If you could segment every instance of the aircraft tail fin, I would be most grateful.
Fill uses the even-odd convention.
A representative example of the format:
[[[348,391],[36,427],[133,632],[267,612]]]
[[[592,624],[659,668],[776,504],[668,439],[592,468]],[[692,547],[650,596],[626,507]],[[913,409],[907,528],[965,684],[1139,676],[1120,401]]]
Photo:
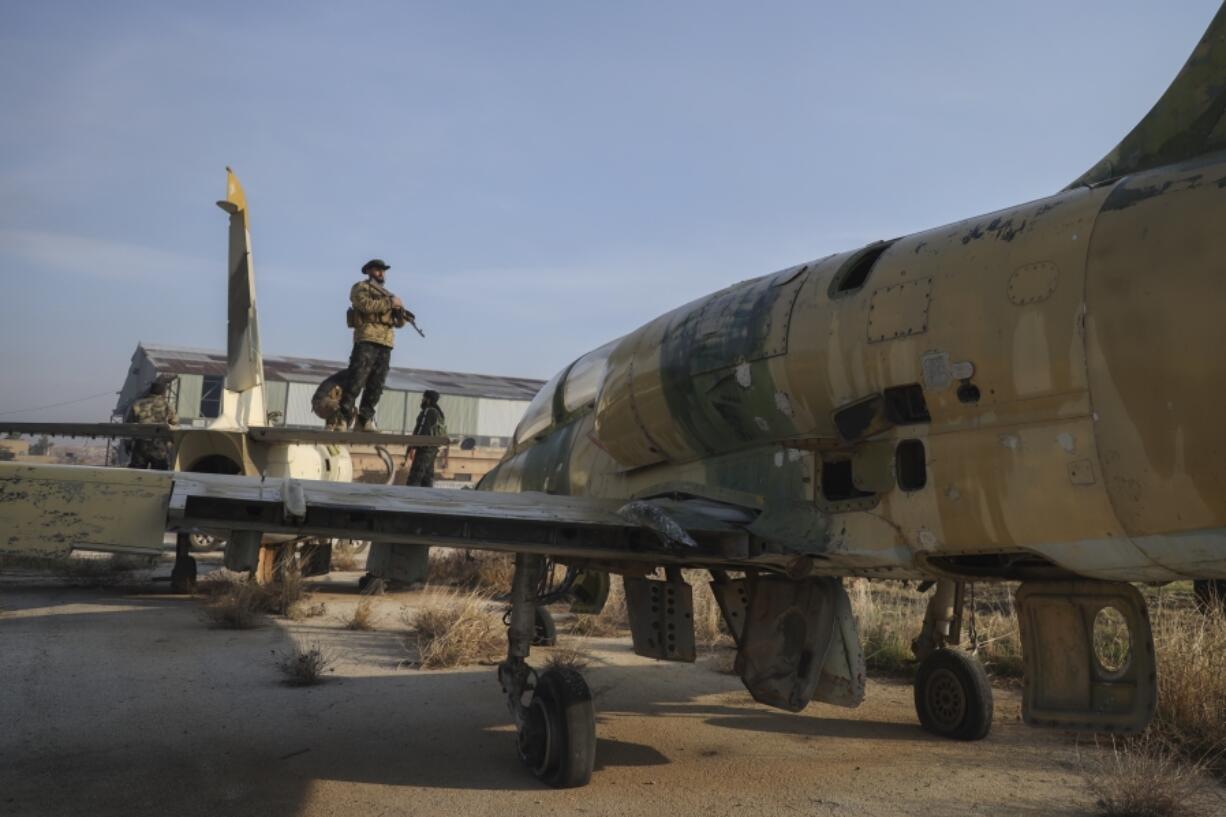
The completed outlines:
[[[227,198],[216,203],[229,214],[227,368],[225,378],[225,390],[238,395],[232,420],[242,426],[265,425],[264,374],[259,338],[247,203],[243,189],[233,171],[227,166]]]
[[[1179,162],[1226,149],[1226,3],[1218,11],[1186,63],[1163,95],[1149,112],[1111,152],[1065,189],[1090,185],[1149,169]]]

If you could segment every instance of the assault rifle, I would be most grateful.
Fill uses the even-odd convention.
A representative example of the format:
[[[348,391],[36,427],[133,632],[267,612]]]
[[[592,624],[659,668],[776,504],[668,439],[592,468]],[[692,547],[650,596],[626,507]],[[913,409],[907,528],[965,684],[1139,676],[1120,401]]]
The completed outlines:
[[[409,324],[421,337],[425,337],[424,332],[419,328],[415,322],[415,316],[405,308],[401,307],[393,307],[392,312],[393,319]]]

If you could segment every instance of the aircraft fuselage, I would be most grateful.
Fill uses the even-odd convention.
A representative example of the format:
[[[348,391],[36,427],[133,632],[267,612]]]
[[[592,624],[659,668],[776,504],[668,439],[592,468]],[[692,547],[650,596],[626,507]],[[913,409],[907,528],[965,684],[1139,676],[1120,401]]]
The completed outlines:
[[[1220,281],[1226,245],[1226,159],[1219,156],[1145,172],[804,264],[729,287],[669,312],[571,365],[547,385],[525,418],[513,449],[481,487],[624,498],[673,494],[762,511],[756,523],[767,563],[812,559],[814,571],[903,577],[934,574],[1011,577],[1076,575],[1125,581],[1226,577],[1226,428],[1215,415],[1225,378],[1226,292]]]

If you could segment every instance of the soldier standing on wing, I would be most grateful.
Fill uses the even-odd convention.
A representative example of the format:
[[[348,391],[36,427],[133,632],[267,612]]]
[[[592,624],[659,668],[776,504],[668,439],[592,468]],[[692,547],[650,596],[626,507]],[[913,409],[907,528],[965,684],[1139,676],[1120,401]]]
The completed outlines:
[[[144,424],[159,424],[174,425],[178,423],[177,417],[166,396],[166,382],[158,378],[150,385],[147,395],[135,401],[128,410],[127,417],[129,421]],[[131,456],[128,467],[140,469],[170,470],[170,442],[162,439],[137,439],[132,441]]]
[[[350,295],[352,306],[348,313],[348,323],[354,330],[354,344],[349,363],[344,391],[340,406],[341,419],[347,427],[355,419],[355,403],[360,392],[363,397],[356,418],[356,430],[375,430],[374,417],[388,371],[395,329],[414,319],[401,300],[383,287],[384,273],[390,267],[382,259],[371,259],[361,269],[368,278],[353,285]]]
[[[442,436],[446,434],[445,416],[438,404],[440,396],[436,390],[426,390],[423,395],[413,434],[425,436]],[[438,446],[415,446],[413,450],[413,460],[406,483],[410,486],[432,487]]]

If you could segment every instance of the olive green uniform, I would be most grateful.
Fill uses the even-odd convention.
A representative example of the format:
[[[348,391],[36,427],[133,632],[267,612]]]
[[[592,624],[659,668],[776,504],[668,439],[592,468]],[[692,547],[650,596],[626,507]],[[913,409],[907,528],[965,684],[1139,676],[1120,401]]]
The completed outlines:
[[[365,423],[373,420],[390,364],[390,356],[394,341],[394,330],[405,324],[404,315],[393,307],[393,295],[373,280],[366,279],[357,283],[351,288],[350,298],[351,302],[350,319],[354,332],[354,344],[349,363],[340,410],[343,419],[347,422],[353,419],[358,395],[363,396],[356,415]]]

